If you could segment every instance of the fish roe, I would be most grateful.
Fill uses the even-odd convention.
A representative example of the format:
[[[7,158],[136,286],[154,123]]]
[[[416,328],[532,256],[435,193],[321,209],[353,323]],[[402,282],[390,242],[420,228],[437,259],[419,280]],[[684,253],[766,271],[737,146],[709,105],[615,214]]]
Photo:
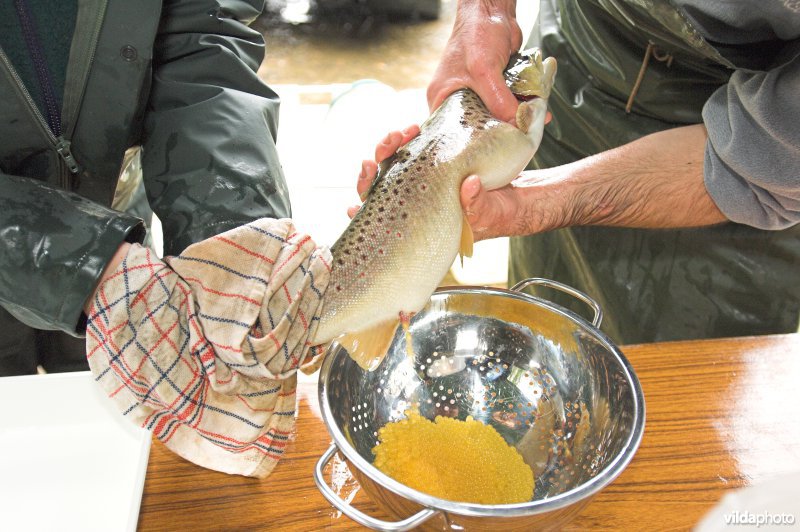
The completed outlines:
[[[470,416],[463,421],[438,415],[433,423],[416,412],[409,412],[407,418],[384,425],[378,432],[380,443],[372,449],[375,456],[374,465],[385,474],[418,491],[446,500],[482,504],[508,504],[526,502],[532,500],[534,480],[532,471],[515,448],[509,445],[494,428],[475,420]]]

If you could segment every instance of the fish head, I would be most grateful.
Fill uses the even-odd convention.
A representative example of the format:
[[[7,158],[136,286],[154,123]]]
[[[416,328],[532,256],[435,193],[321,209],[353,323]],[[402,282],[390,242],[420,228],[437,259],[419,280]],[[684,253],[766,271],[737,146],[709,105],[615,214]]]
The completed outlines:
[[[538,97],[546,100],[549,96],[552,88],[556,72],[556,60],[552,57],[543,59],[541,49],[533,48],[513,55],[505,71],[506,84],[518,99],[525,101]]]

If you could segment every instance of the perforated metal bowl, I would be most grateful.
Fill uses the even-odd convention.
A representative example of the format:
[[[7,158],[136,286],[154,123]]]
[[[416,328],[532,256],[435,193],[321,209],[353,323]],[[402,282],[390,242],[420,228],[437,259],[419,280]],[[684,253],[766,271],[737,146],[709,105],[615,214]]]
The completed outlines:
[[[433,530],[505,530],[558,527],[573,517],[589,500],[622,472],[637,450],[644,431],[644,399],[638,379],[620,350],[598,329],[602,318],[601,308],[591,298],[563,284],[543,279],[529,279],[509,290],[482,288],[446,288],[435,293],[427,306],[410,321],[413,358],[408,355],[405,335],[399,330],[381,365],[371,373],[361,369],[341,346],[333,345],[320,371],[319,394],[323,419],[334,441],[315,469],[315,482],[329,502],[357,523],[378,530],[405,530],[419,526]],[[531,502],[503,505],[484,505],[443,500],[417,491],[390,478],[372,465],[379,427],[402,418],[410,407],[432,420],[438,415],[464,419],[469,416],[491,425],[519,451],[534,474],[535,488]],[[399,521],[384,521],[365,514],[341,499],[324,479],[323,468],[338,450],[345,457],[354,476],[376,504]],[[549,301],[520,292],[531,284],[542,285],[567,292],[587,303],[595,313],[591,323]]]

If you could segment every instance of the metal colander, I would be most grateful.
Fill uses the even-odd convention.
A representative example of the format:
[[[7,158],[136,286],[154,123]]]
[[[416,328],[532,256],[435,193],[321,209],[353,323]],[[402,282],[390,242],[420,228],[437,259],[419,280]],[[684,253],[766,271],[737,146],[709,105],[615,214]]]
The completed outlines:
[[[644,429],[644,403],[640,384],[624,355],[598,329],[603,314],[590,297],[554,281],[530,278],[509,290],[482,288],[458,288],[437,290],[426,307],[412,318],[409,331],[412,347],[409,351],[404,333],[400,329],[378,369],[364,372],[340,345],[333,345],[321,370],[319,389],[323,418],[334,442],[316,466],[315,479],[326,499],[356,522],[378,530],[404,530],[418,526],[428,529],[526,529],[560,525],[570,519],[590,498],[620,474],[637,449]],[[372,465],[378,430],[387,423],[404,418],[409,408],[417,409],[423,417],[449,416],[462,420],[470,416],[494,427],[522,456],[535,475],[534,495],[530,502],[505,505],[483,505],[450,501],[423,494],[390,478]],[[372,518],[340,499],[323,478],[323,467],[339,449],[362,487],[379,506],[400,521],[390,522]],[[520,292],[532,283],[562,290],[586,302],[595,312],[592,323],[550,302]]]

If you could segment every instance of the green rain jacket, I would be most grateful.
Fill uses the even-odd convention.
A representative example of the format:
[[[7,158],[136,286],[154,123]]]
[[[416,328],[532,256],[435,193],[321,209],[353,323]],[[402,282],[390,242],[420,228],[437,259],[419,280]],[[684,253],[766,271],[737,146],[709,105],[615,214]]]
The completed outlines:
[[[123,241],[142,242],[146,234],[142,219],[113,208],[129,202],[140,187],[130,183],[118,187],[123,160],[129,148],[141,146],[141,166],[146,199],[163,224],[165,254],[177,254],[188,245],[260,217],[290,217],[288,195],[275,147],[279,99],[256,75],[265,51],[262,36],[246,26],[260,14],[263,1],[80,0],[64,90],[61,135],[56,137],[6,55],[0,48],[0,295],[0,305],[26,324],[38,329],[59,329],[78,337],[83,334],[82,306],[111,256]]]
[[[618,343],[631,343],[796,332],[800,313],[800,225],[796,224],[800,213],[800,107],[797,102],[800,59],[800,9],[795,2],[762,2],[743,0],[722,3],[697,0],[542,0],[539,27],[529,43],[558,59],[558,72],[549,102],[553,116],[532,165],[537,169],[568,163],[667,128],[704,122],[709,134],[705,165],[706,187],[731,222],[701,229],[651,230],[608,227],[576,227],[511,239],[509,276],[512,284],[528,277],[547,277],[570,285],[597,299],[605,313],[602,329]],[[585,306],[573,297],[550,290],[538,294],[585,316]],[[634,87],[650,44],[654,48],[637,91]]]

